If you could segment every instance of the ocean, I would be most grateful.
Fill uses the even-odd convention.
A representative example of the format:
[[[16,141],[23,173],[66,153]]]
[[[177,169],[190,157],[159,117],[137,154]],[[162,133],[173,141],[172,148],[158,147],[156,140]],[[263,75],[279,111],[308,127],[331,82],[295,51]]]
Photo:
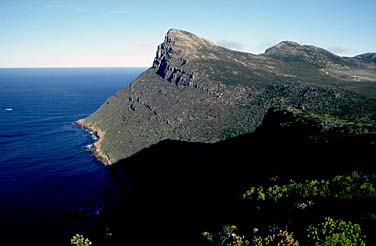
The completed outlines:
[[[37,240],[56,245],[69,245],[71,236],[84,230],[90,231],[91,218],[100,215],[107,205],[115,202],[125,192],[124,183],[107,167],[96,161],[86,146],[94,142],[93,135],[72,123],[77,120],[85,117],[92,113],[110,96],[136,78],[146,68],[51,68],[7,69],[0,69],[0,235],[2,241],[10,239],[15,244],[27,242],[29,244]]]

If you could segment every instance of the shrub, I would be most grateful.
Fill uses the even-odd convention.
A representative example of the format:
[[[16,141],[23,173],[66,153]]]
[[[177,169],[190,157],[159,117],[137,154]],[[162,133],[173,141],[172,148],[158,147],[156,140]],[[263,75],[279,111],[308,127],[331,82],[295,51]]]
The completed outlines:
[[[294,239],[293,233],[289,233],[289,232],[285,230],[281,230],[277,233],[276,233],[269,235],[264,238],[263,237],[259,236],[254,237],[253,241],[253,245],[258,246],[299,246],[299,242],[298,241]]]
[[[211,242],[213,245],[224,246],[246,246],[250,245],[248,240],[247,239],[246,240],[244,235],[239,235],[234,232],[238,229],[235,225],[225,225],[219,233],[215,233],[203,232],[202,235],[207,238],[207,240]]]
[[[89,239],[84,237],[83,235],[78,234],[74,235],[71,239],[71,245],[74,246],[88,246],[92,245],[92,243]]]
[[[309,226],[308,231],[308,237],[309,241],[316,245],[329,245],[333,246],[340,245],[350,245],[365,246],[365,237],[366,236],[362,235],[361,229],[359,224],[356,224],[349,221],[337,220],[327,217],[324,222],[314,225]]]
[[[306,180],[302,182],[296,182],[292,179],[289,184],[281,185],[277,185],[266,187],[261,186],[257,187],[252,187],[241,196],[245,199],[266,200],[273,200],[277,202],[283,199],[289,198],[301,200],[302,199],[307,200],[314,199],[327,198],[331,197],[337,199],[350,200],[354,198],[367,198],[376,196],[376,189],[373,181],[366,178],[355,178],[351,176],[342,176],[338,175],[329,180]]]
[[[220,246],[246,246],[250,245],[259,246],[299,246],[299,242],[294,239],[293,233],[289,233],[289,232],[285,230],[281,230],[275,233],[268,235],[265,237],[258,236],[254,236],[252,242],[246,239],[245,235],[240,235],[236,233],[237,227],[233,225],[225,225],[219,233],[213,233],[205,232],[201,234],[213,245]]]

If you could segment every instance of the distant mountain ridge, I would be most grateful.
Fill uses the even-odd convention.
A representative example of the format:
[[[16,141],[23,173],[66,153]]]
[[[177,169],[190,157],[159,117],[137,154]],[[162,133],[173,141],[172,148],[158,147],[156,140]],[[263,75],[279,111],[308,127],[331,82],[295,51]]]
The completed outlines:
[[[376,62],[376,53],[366,53],[364,54],[358,55],[353,58],[355,58],[368,62]]]
[[[144,72],[134,81],[111,97],[94,113],[84,120],[79,121],[80,125],[95,131],[101,138],[96,144],[96,154],[106,165],[130,156],[146,147],[166,139],[211,143],[253,131],[259,126],[268,109],[275,106],[294,107],[318,113],[328,114],[348,120],[354,120],[374,124],[376,108],[376,66],[371,55],[362,55],[351,58],[338,56],[323,49],[287,41],[282,42],[266,50],[265,54],[257,55],[230,50],[182,30],[170,29],[167,34],[163,43],[159,45],[151,68]]]
[[[316,65],[320,67],[324,67],[329,65],[338,64],[343,65],[347,64],[351,66],[352,62],[334,54],[324,49],[320,48],[310,45],[301,45],[298,43],[291,41],[283,41],[278,44],[270,48],[266,49],[264,55],[277,59],[285,61],[293,61],[298,60]]]

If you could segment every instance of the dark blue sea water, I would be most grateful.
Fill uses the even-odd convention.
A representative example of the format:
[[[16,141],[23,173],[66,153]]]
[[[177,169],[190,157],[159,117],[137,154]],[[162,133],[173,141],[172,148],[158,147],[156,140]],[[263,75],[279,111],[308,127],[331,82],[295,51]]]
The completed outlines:
[[[15,242],[24,240],[30,242],[37,234],[41,235],[46,234],[46,240],[54,240],[58,241],[69,236],[75,226],[80,227],[72,222],[75,214],[83,214],[94,216],[101,213],[104,206],[113,199],[114,193],[120,184],[112,177],[108,169],[95,160],[84,147],[94,142],[90,134],[72,124],[76,120],[86,117],[93,112],[110,96],[118,90],[128,84],[145,69],[141,68],[41,68],[37,69],[0,69],[0,238],[13,238]]]

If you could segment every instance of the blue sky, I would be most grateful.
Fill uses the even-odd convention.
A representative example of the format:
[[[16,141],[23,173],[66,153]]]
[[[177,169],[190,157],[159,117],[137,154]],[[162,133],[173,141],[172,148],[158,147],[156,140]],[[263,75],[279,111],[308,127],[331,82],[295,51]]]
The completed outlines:
[[[376,52],[376,1],[372,0],[259,0],[220,0],[180,1],[176,0],[150,1],[139,0],[135,1],[89,0],[85,1],[75,0],[54,1],[28,0],[0,0],[0,67],[59,67],[112,66],[151,66],[157,45],[162,42],[165,34],[170,27],[186,30],[217,43],[231,48],[254,53],[261,53],[267,48],[283,40],[292,40],[304,44],[311,44],[325,48],[339,55],[350,56],[367,52]]]

